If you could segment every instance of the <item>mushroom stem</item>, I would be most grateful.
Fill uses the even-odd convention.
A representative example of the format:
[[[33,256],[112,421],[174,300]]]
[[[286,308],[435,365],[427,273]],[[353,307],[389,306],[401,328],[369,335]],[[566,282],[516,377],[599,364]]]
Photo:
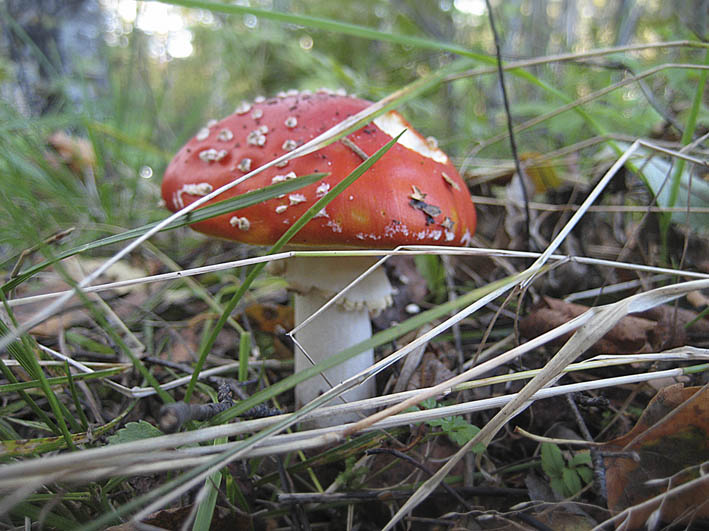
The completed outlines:
[[[306,351],[308,356],[296,347],[295,352],[295,372],[306,369],[351,346],[371,337],[371,325],[368,311],[364,309],[349,311],[336,304],[329,308],[296,334],[297,341]],[[374,362],[373,349],[368,349],[296,387],[296,406],[300,407],[341,382],[371,366]],[[312,292],[305,295],[296,294],[294,302],[296,325],[301,323],[326,303],[328,300]],[[371,379],[341,395],[344,401],[349,402],[373,397],[375,392],[375,379]],[[356,420],[357,416],[348,414],[327,425],[333,425]]]
[[[296,333],[296,338],[307,354],[295,347],[295,372],[301,371],[371,337],[370,311],[379,312],[391,303],[391,287],[383,269],[377,269],[345,293],[337,302],[326,309]],[[345,257],[309,258],[298,257],[288,263],[286,277],[296,293],[294,302],[296,326],[301,324],[323,306],[334,294],[339,292],[374,263],[374,259]],[[296,407],[300,407],[334,386],[374,364],[373,349],[369,349],[296,386]],[[340,395],[347,402],[373,397],[376,391],[374,378]],[[318,421],[317,426],[322,427],[354,421],[360,417],[356,414],[345,414]]]

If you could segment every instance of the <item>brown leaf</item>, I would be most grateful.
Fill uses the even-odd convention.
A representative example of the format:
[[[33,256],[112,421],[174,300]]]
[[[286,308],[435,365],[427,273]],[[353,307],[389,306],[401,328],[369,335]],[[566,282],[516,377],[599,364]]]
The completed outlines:
[[[683,388],[682,383],[662,389],[652,400],[634,428],[624,436],[608,442],[603,447],[604,453],[624,452],[618,456],[608,455],[605,459],[609,509],[616,514],[666,491],[698,476],[697,466],[709,460],[709,388]],[[641,528],[656,509],[660,508],[663,522],[687,523],[690,518],[709,518],[709,481],[705,481],[695,488],[686,490],[679,495],[669,495],[662,497],[661,506],[659,501],[646,508],[632,510],[626,528],[631,529]],[[667,479],[671,477],[673,481],[649,485],[648,481],[654,479]],[[635,452],[638,457],[637,461],[630,457],[628,452]]]
[[[663,350],[688,344],[700,339],[706,339],[709,335],[709,321],[705,319],[699,319],[688,327],[689,323],[695,320],[698,315],[695,311],[669,305],[661,305],[637,315],[656,322],[656,326],[650,331],[649,337],[654,350]]]
[[[590,352],[599,353],[618,354],[648,352],[653,351],[647,335],[657,326],[653,321],[633,316],[626,316],[590,349]],[[580,315],[589,309],[588,307],[545,296],[542,303],[520,322],[520,333],[527,338],[534,338],[559,326]],[[563,343],[571,337],[572,332],[557,339],[555,343]]]
[[[91,142],[84,138],[71,136],[61,131],[57,131],[48,138],[48,144],[53,148],[55,153],[47,153],[47,159],[52,163],[56,165],[60,162],[69,167],[77,176],[82,177],[85,169],[90,169],[96,165],[96,157]]]
[[[283,334],[292,329],[294,325],[294,316],[292,307],[288,305],[281,305],[273,303],[258,303],[250,306],[246,308],[245,312],[255,328],[268,333],[277,334]]]
[[[447,367],[432,353],[429,352],[425,354],[421,364],[413,374],[407,385],[407,390],[414,390],[426,387],[434,386],[447,380],[456,375]]]

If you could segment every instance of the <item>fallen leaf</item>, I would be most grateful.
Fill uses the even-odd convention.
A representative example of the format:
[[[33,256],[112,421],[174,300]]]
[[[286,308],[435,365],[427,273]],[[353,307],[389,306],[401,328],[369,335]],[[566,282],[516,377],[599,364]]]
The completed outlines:
[[[653,321],[633,316],[626,316],[593,346],[588,350],[595,353],[618,354],[648,352],[652,351],[648,338],[648,335],[656,325]],[[580,315],[589,309],[588,307],[544,296],[542,301],[531,313],[519,322],[520,333],[527,338],[534,338],[559,326]],[[557,339],[555,343],[564,343],[572,336],[572,332]]]
[[[47,141],[49,145],[53,148],[54,153],[47,153],[47,158],[49,162],[55,165],[62,163],[69,167],[77,176],[82,177],[85,170],[95,167],[96,163],[96,157],[93,148],[93,146],[89,140],[79,137],[71,136],[61,131],[57,131],[50,136]]]
[[[456,375],[447,367],[432,353],[429,352],[425,354],[421,364],[413,374],[406,387],[407,390],[414,390],[426,387],[437,385]]]
[[[651,498],[661,495],[668,490],[699,476],[699,465],[709,460],[709,389],[696,387],[684,388],[681,383],[663,389],[654,397],[635,426],[628,434],[604,444],[602,450],[605,456],[606,476],[609,509],[615,514]],[[685,490],[679,494],[669,494],[646,507],[632,509],[624,523],[624,529],[641,529],[654,512],[659,509],[661,521],[675,524],[686,523],[695,518],[709,518],[709,481],[703,481],[695,488]],[[648,484],[649,480],[667,480]]]
[[[294,325],[294,316],[292,306],[272,303],[261,303],[254,304],[246,308],[245,312],[255,328],[264,332],[275,334],[283,334],[291,330]]]
[[[589,350],[594,353],[617,354],[655,352],[681,346],[709,337],[709,321],[698,317],[697,312],[669,305],[662,305],[645,312],[625,317]],[[520,322],[520,331],[523,336],[531,339],[567,322],[588,310],[586,306],[568,302],[550,297],[543,297],[542,301]],[[555,343],[559,344],[568,340],[572,332],[557,339]]]

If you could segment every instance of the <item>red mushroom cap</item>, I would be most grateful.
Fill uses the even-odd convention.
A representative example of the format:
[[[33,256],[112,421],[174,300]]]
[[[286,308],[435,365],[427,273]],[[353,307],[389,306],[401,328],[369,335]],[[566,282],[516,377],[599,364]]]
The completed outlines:
[[[200,232],[252,244],[268,245],[274,243],[297,218],[362,162],[364,154],[371,155],[404,129],[409,129],[391,149],[362,176],[300,230],[290,243],[305,247],[390,248],[405,244],[466,245],[475,231],[476,219],[474,206],[467,187],[446,155],[412,128],[397,112],[392,111],[348,136],[349,142],[338,141],[318,151],[290,161],[280,167],[272,167],[238,185],[220,196],[221,200],[286,179],[317,172],[329,172],[329,176],[296,192],[193,225]],[[271,99],[258,98],[253,104],[242,103],[230,117],[207,125],[179,151],[166,169],[161,193],[168,208],[174,211],[306,142],[370,105],[368,101],[326,91],[314,93],[292,91]]]

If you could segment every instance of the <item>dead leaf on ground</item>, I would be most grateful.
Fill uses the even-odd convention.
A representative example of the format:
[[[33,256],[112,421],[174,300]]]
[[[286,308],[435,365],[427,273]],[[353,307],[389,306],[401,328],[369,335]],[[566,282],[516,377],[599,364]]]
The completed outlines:
[[[55,337],[60,331],[76,326],[91,323],[89,313],[75,296],[67,305],[62,313],[48,319],[35,327],[30,331],[33,335],[43,337]],[[102,292],[99,296],[106,299],[117,295],[121,297],[112,301],[111,308],[121,318],[131,315],[149,296],[149,288],[145,283]],[[57,274],[46,274],[37,277],[30,283],[20,286],[16,291],[16,298],[66,291],[72,287]],[[99,283],[105,283],[129,280],[146,276],[145,270],[124,262],[118,262],[109,268],[100,278]],[[103,264],[103,259],[73,257],[63,263],[66,272],[77,282]],[[16,306],[12,311],[18,322],[24,322],[32,318],[48,304],[47,300]]]
[[[621,354],[655,352],[683,345],[696,338],[709,337],[709,321],[701,318],[689,328],[684,327],[698,316],[691,310],[664,305],[643,313],[625,317],[589,350],[594,353]],[[531,339],[551,330],[582,314],[590,308],[585,306],[549,297],[543,297],[542,301],[520,322],[520,331],[523,336]],[[568,340],[572,332],[557,339],[554,344],[559,344]]]
[[[431,352],[427,352],[419,366],[413,374],[406,387],[407,390],[415,390],[425,387],[429,387],[437,385],[455,376],[455,374]]]
[[[283,334],[291,330],[294,326],[294,315],[292,306],[272,303],[261,303],[254,304],[246,308],[245,313],[251,321],[254,328],[272,334]]]
[[[618,354],[648,352],[652,350],[648,340],[648,335],[656,325],[653,321],[633,316],[626,316],[589,350],[595,353]],[[559,326],[582,314],[590,308],[550,297],[543,297],[542,301],[530,314],[520,321],[520,333],[527,338],[534,338]],[[554,343],[562,343],[567,341],[573,333],[572,332],[557,339]]]
[[[680,383],[663,389],[654,397],[633,429],[624,436],[608,442],[603,447],[603,452],[624,452],[619,456],[608,455],[605,460],[609,510],[616,514],[699,476],[698,465],[709,461],[709,389],[696,387],[684,388]],[[627,520],[626,529],[641,529],[655,510],[660,509],[662,522],[687,523],[692,519],[709,518],[709,477],[708,480],[678,495],[667,495],[650,507],[632,510]],[[648,480],[670,478],[671,482],[662,482],[656,485],[647,485]],[[630,452],[637,453],[638,460],[631,459]]]

